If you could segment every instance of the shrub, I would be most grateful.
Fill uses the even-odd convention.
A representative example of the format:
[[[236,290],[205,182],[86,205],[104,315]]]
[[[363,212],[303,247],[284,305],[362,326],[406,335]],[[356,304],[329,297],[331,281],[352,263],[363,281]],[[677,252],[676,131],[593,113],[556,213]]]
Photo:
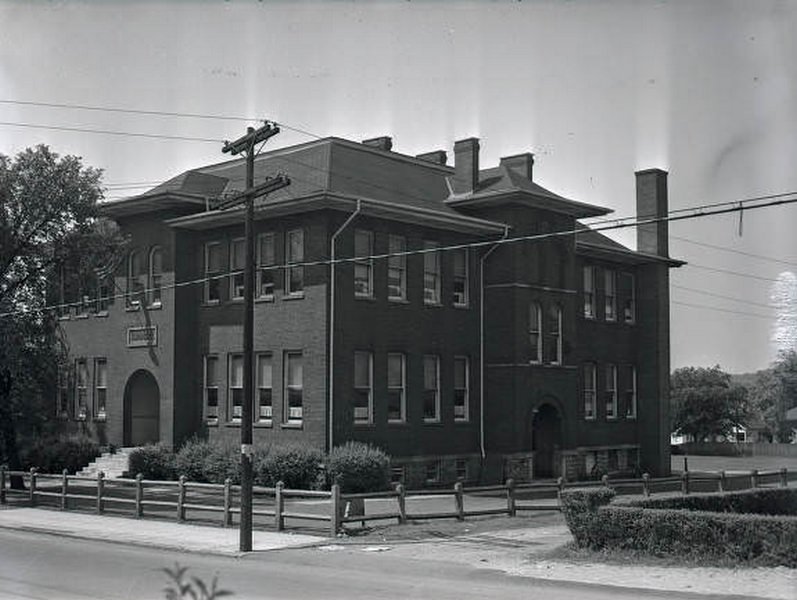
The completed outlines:
[[[336,482],[341,486],[341,491],[348,493],[359,493],[383,490],[389,488],[390,478],[390,458],[382,450],[361,442],[348,442],[342,446],[335,447],[328,456],[326,466],[329,485]]]
[[[136,449],[130,453],[128,473],[130,477],[134,477],[140,473],[144,479],[163,480],[170,480],[175,478],[174,465],[174,453],[168,446],[161,444],[150,444]]]
[[[232,443],[222,443],[208,444],[208,450],[202,463],[202,474],[203,480],[210,483],[223,484],[228,477],[236,485],[240,483],[240,447]]]
[[[29,469],[35,466],[40,472],[58,474],[65,469],[72,475],[87,465],[95,458],[102,453],[97,443],[83,436],[64,440],[40,440],[34,446],[23,453],[22,459],[23,469]]]
[[[323,454],[318,448],[302,445],[293,444],[282,446],[273,446],[263,458],[257,461],[257,472],[256,479],[259,484],[271,487],[275,485],[277,481],[282,481],[287,488],[298,489],[315,489],[319,487],[319,480],[323,472],[322,466],[324,458]]]
[[[744,513],[768,515],[786,515],[797,516],[797,489],[791,488],[760,488],[728,493],[699,494],[684,496],[674,496],[658,498],[651,498],[627,504],[644,508],[665,509],[682,509],[696,511]]]
[[[597,511],[602,506],[608,505],[615,496],[614,490],[604,487],[594,488],[576,488],[562,491],[560,498],[561,509],[567,524],[577,544],[582,547],[596,547],[597,542],[600,538],[600,531],[594,531],[600,528],[600,523],[597,517]]]
[[[205,461],[214,449],[210,442],[194,438],[187,441],[177,453],[174,458],[174,468],[176,476],[185,476],[188,481],[201,482],[209,482],[205,473]]]

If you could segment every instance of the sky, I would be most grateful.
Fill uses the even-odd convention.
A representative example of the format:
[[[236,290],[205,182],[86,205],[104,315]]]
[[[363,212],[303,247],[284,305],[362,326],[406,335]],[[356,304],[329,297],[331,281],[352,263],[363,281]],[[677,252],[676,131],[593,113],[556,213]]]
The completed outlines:
[[[362,139],[390,134],[396,151],[412,155],[437,149],[452,150],[455,139],[480,137],[482,169],[496,165],[500,157],[529,151],[535,154],[534,181],[566,197],[611,208],[622,218],[635,213],[634,170],[656,167],[669,171],[670,210],[797,191],[797,3],[786,1],[494,1],[259,2],[255,1],[0,2],[0,101],[10,100],[267,119],[286,125],[267,147],[276,148],[312,140],[307,134]],[[797,257],[797,204],[745,211],[740,232],[739,214],[670,223],[670,255],[690,263],[671,273],[671,366],[720,366],[735,373],[766,368],[780,347],[794,346]],[[245,121],[168,117],[45,107],[0,102],[0,153],[12,154],[40,142],[104,169],[108,199],[138,193],[185,170],[223,160],[221,141],[242,135]],[[19,123],[202,138],[215,141],[169,140],[23,127]],[[627,228],[611,235],[634,248],[635,232]]]

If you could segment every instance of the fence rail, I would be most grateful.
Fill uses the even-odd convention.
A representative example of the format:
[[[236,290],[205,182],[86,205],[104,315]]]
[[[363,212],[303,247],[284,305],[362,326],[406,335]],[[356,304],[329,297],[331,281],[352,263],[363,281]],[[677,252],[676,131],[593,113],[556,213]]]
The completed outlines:
[[[253,487],[253,515],[271,519],[278,532],[286,528],[286,521],[324,523],[333,536],[347,523],[394,520],[403,525],[412,520],[451,518],[463,520],[469,517],[496,515],[514,516],[521,511],[559,511],[559,493],[571,487],[611,486],[619,494],[692,493],[736,490],[776,485],[787,487],[796,474],[784,469],[762,471],[704,472],[685,471],[679,476],[652,478],[644,473],[641,478],[610,479],[606,476],[595,482],[537,482],[517,484],[510,478],[504,485],[466,487],[459,481],[452,488],[408,491],[399,483],[393,490],[369,493],[342,493],[336,483],[330,491],[288,489],[279,481],[275,487]],[[145,480],[141,477],[108,479],[100,471],[96,478],[72,475],[40,473],[35,469],[28,471],[10,471],[0,466],[0,504],[6,504],[10,496],[26,499],[31,506],[50,501],[63,510],[90,508],[99,515],[111,510],[132,513],[135,517],[173,515],[178,522],[186,521],[189,513],[211,513],[227,527],[232,526],[234,515],[240,514],[240,487],[227,479],[224,484],[189,482],[182,476],[176,481]],[[423,507],[432,496],[439,498],[451,497],[453,509]],[[12,485],[12,479],[17,479],[18,486]],[[371,507],[366,513],[366,500]]]

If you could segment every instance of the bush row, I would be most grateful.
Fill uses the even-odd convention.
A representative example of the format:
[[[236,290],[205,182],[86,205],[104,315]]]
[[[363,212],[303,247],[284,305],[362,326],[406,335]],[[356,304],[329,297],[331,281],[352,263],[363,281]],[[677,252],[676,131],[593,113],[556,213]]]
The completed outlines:
[[[610,505],[613,497],[611,490],[589,490],[581,489],[562,492],[562,507],[565,518],[578,546],[596,550],[605,549],[633,550],[655,555],[674,555],[695,559],[729,559],[734,562],[745,561],[763,565],[783,565],[797,568],[797,517],[676,509],[648,508],[639,505],[654,501],[632,502],[617,506]]]
[[[760,488],[721,494],[700,494],[684,496],[675,496],[647,499],[630,503],[634,506],[656,509],[680,509],[696,511],[725,512],[749,514],[776,515],[786,515],[797,516],[797,489],[791,488]]]
[[[384,490],[389,486],[389,458],[383,451],[362,443],[349,442],[332,450],[328,456],[316,448],[304,445],[255,445],[253,451],[253,477],[255,485],[272,487],[281,480],[288,489],[322,489],[338,480],[342,491],[350,493]],[[172,480],[184,475],[188,481],[222,484],[228,478],[235,484],[240,483],[240,446],[191,439],[176,453],[162,444],[145,446],[131,452],[128,475],[134,477],[139,473],[146,479]]]
[[[61,473],[65,468],[70,475],[75,473],[101,454],[100,446],[89,438],[83,437],[77,437],[61,440],[41,440],[23,451],[20,457],[24,471],[36,466],[40,472],[49,473]]]

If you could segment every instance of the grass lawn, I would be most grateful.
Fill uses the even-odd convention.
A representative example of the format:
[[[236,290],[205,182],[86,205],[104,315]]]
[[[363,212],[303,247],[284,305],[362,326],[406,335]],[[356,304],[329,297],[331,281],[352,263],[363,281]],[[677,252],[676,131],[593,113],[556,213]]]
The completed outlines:
[[[688,469],[692,471],[749,471],[753,469],[762,470],[778,470],[784,467],[791,472],[797,472],[797,458],[789,457],[776,457],[770,456],[744,457],[707,456],[687,455]],[[682,472],[684,468],[684,455],[672,455],[671,460],[671,467],[674,472]]]

